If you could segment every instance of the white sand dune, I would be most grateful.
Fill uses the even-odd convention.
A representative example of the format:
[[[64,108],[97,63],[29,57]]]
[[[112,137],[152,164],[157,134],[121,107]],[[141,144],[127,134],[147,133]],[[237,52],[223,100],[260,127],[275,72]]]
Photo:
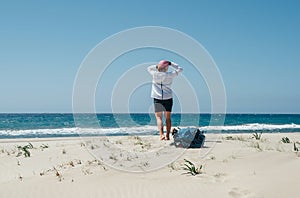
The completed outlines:
[[[218,135],[208,134],[204,149],[186,149],[176,148],[172,145],[172,141],[159,141],[159,136],[128,137],[86,138],[16,139],[12,140],[6,139],[0,141],[0,198],[39,197],[48,198],[61,197],[85,197],[126,197],[130,198],[141,197],[234,197],[299,197],[300,165],[300,154],[294,151],[294,144],[300,148],[300,133],[274,133],[272,134],[263,134],[261,140],[252,139],[250,134],[228,134]],[[194,176],[187,174],[183,167],[185,163],[184,159],[188,159],[197,166],[203,165],[201,173]],[[30,142],[35,148],[29,149],[30,157],[24,157],[24,151],[19,150],[16,146],[26,146]],[[281,141],[282,137],[288,137],[292,143],[285,143]]]

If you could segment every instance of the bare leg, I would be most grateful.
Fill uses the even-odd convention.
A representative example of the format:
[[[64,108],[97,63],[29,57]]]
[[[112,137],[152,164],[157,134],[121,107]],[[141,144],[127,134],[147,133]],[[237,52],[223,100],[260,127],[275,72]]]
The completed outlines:
[[[171,112],[166,111],[165,113],[164,111],[164,113],[166,120],[166,139],[169,140],[170,139],[169,136],[171,128]]]
[[[157,121],[157,125],[160,135],[160,139],[162,140],[166,139],[165,138],[163,130],[163,125],[162,116],[162,112],[155,112],[156,119]]]

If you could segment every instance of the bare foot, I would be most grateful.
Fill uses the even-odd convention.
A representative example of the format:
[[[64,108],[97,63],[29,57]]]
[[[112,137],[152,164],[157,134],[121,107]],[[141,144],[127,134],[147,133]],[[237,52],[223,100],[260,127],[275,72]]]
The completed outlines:
[[[161,135],[160,138],[160,140],[165,140],[167,138],[163,135]]]

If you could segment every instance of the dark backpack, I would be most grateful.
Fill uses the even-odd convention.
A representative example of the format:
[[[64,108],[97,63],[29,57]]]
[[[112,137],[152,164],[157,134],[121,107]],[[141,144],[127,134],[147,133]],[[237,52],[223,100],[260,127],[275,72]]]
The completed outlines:
[[[204,131],[202,131],[197,128],[193,128],[187,127],[189,128],[174,128],[172,132],[173,137],[174,141],[174,145],[177,147],[190,148],[199,148],[203,147],[205,139]]]

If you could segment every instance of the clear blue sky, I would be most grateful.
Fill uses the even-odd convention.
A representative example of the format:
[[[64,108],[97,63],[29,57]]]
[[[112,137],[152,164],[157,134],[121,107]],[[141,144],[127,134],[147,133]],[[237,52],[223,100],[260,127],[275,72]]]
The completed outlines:
[[[140,26],[162,26],[176,29],[193,37],[205,47],[214,59],[220,69],[226,89],[228,112],[281,113],[300,113],[300,5],[300,1],[294,0],[248,0],[166,1],[60,1],[56,0],[46,1],[0,1],[0,112],[72,112],[72,92],[74,80],[79,66],[89,51],[104,39],[111,35],[123,30]],[[100,104],[97,111],[107,111]]]

